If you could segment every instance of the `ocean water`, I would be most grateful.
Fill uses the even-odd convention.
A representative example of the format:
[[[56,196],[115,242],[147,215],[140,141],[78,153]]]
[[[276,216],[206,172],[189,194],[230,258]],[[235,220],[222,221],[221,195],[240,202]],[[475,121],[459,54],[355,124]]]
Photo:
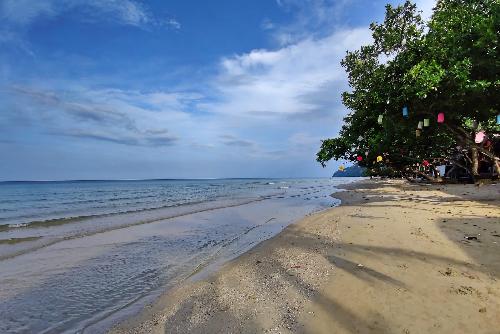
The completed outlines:
[[[27,226],[35,224],[42,225],[55,224],[63,220],[73,220],[109,214],[127,213],[182,205],[216,200],[226,198],[250,198],[275,193],[279,189],[272,180],[245,180],[228,179],[224,180],[149,180],[127,181],[77,181],[55,182],[0,182],[0,228]],[[283,185],[295,181],[275,181]]]
[[[135,313],[165,290],[185,280],[207,275],[224,263],[278,233],[285,227],[307,214],[336,205],[340,202],[331,196],[338,184],[350,182],[356,179],[229,179],[221,180],[78,181],[64,182],[28,182],[0,183],[0,333],[100,333],[128,315]]]

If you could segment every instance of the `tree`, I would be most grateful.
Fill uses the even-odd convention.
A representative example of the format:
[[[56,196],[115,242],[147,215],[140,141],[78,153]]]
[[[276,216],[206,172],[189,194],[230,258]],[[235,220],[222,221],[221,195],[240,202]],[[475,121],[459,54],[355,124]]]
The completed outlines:
[[[498,114],[499,88],[498,38],[500,9],[498,0],[473,1],[469,0],[440,0],[437,4],[431,19],[427,25],[423,21],[415,5],[409,1],[398,7],[387,5],[384,23],[370,25],[374,42],[355,51],[348,51],[341,64],[347,71],[351,91],[342,93],[343,103],[352,111],[346,117],[338,138],[323,140],[317,159],[324,166],[329,159],[343,159],[356,161],[361,157],[360,165],[379,173],[382,167],[402,174],[417,173],[432,179],[428,174],[421,173],[416,167],[424,161],[445,160],[469,171],[470,175],[477,176],[479,155],[492,160],[496,173],[500,174],[500,161],[495,150],[474,142],[475,131],[480,129],[486,131],[494,142],[500,129],[494,118]],[[441,112],[445,114],[446,120],[441,124],[436,122],[436,115]],[[407,107],[408,115],[404,118],[402,108]],[[421,128],[418,137],[416,131],[419,124]],[[376,161],[380,155],[383,161]]]

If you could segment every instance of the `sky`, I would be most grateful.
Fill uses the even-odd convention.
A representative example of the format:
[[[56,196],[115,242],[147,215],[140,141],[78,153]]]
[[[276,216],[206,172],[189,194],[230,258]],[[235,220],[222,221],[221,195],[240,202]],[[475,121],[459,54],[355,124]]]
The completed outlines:
[[[372,41],[368,24],[383,21],[386,0],[149,0],[0,0],[0,180],[136,179],[157,178],[290,177],[329,177],[341,163],[333,161],[324,169],[314,159],[323,139],[336,136],[348,111],[341,103],[341,93],[349,89],[345,73],[340,63],[347,50],[354,50]],[[417,4],[427,19],[435,0],[418,0]]]

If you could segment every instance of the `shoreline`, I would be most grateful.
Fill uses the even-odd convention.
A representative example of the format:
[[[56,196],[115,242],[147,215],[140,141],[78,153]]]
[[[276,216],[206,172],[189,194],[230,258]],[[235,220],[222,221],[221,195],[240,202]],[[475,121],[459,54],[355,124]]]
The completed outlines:
[[[500,194],[498,185],[479,187],[472,185],[413,185],[400,181],[364,180],[341,187],[346,190],[334,195],[342,201],[341,206],[311,215],[287,227],[277,235],[263,242],[226,264],[218,271],[199,281],[186,282],[166,292],[155,302],[134,316],[114,327],[110,333],[186,333],[232,332],[251,333],[260,332],[331,333],[365,332],[370,333],[447,333],[466,332],[493,333],[500,325],[500,287]],[[466,240],[463,236],[475,237],[479,240]]]
[[[57,218],[50,216],[46,219],[39,218],[32,220],[13,223],[0,224],[0,261],[35,251],[71,239],[76,239],[110,231],[132,227],[204,212],[242,206],[271,199],[281,199],[287,197],[289,187],[273,186],[275,182],[266,182],[264,187],[257,192],[255,188],[243,194],[239,193],[235,197],[223,196],[171,204],[164,204],[160,206],[137,208],[130,208],[125,211],[117,211],[105,213],[96,213],[61,216]],[[7,240],[18,240],[16,247],[7,249],[1,245],[7,243]],[[251,185],[258,182],[250,182]],[[263,186],[261,181],[259,187]]]

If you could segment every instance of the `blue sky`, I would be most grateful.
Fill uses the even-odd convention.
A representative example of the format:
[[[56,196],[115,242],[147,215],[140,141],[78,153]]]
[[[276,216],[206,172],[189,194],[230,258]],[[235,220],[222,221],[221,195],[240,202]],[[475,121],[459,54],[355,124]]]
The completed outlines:
[[[340,93],[348,88],[345,74],[339,63],[346,51],[370,42],[369,22],[383,20],[385,1],[347,0],[222,0],[215,1],[186,0],[0,0],[0,180],[34,180],[152,178],[270,177],[330,176],[340,163],[334,162],[324,169],[314,160],[321,139],[337,135],[347,111],[340,102]],[[434,0],[421,0],[416,2],[428,18]]]

